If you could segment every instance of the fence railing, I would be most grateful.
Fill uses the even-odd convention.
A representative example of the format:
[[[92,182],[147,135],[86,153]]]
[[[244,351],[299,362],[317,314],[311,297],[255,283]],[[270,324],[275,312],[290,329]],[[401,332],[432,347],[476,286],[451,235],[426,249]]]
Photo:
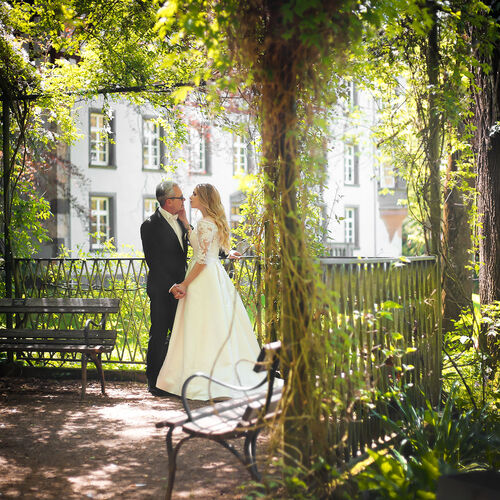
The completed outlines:
[[[349,377],[365,377],[367,387],[385,390],[390,386],[406,384],[407,392],[414,403],[420,403],[424,397],[437,404],[441,385],[441,298],[439,266],[434,256],[403,259],[377,259],[331,258],[321,259],[323,278],[326,288],[334,292],[335,303],[323,311],[321,328],[326,341],[334,346],[330,363],[332,376],[327,383],[331,389],[339,391],[345,401],[358,401],[360,384],[352,383]],[[355,404],[348,414],[338,420],[339,426],[332,426],[333,441],[338,442],[345,460],[357,455],[386,434],[379,421],[365,404]],[[378,407],[378,413],[387,414],[388,407]],[[334,338],[340,331],[345,335],[344,340]],[[348,439],[343,443],[344,433]]]
[[[396,363],[411,368],[402,376],[413,385],[416,398],[422,392],[435,403],[439,395],[441,369],[440,290],[439,266],[435,258],[378,259],[336,258],[320,258],[322,278],[327,289],[333,292],[332,303],[325,304],[318,317],[318,329],[324,342],[333,346],[331,358],[323,361],[329,368],[327,385],[347,397],[356,400],[356,384],[349,384],[349,379],[354,373],[369,378],[372,385],[381,388],[391,383],[391,378],[400,376],[394,369]],[[116,348],[105,361],[109,370],[117,363],[141,370],[145,364],[149,327],[149,302],[146,292],[146,263],[142,258],[111,258],[107,259],[16,259],[14,269],[17,296],[23,297],[116,297],[121,299],[120,312],[110,318],[110,325],[118,331]],[[267,341],[263,320],[263,286],[260,260],[254,258],[244,258],[239,261],[226,261],[226,266],[240,293],[254,324],[255,332],[261,341]],[[344,459],[354,456],[383,434],[379,423],[370,416],[365,406],[360,405],[346,418],[339,419],[339,425],[331,426],[332,439],[342,443]],[[60,366],[65,360],[41,356],[30,362]],[[339,340],[339,332],[344,332],[349,341]],[[87,319],[80,315],[73,320],[83,322]],[[344,442],[342,437],[346,431],[349,438]]]

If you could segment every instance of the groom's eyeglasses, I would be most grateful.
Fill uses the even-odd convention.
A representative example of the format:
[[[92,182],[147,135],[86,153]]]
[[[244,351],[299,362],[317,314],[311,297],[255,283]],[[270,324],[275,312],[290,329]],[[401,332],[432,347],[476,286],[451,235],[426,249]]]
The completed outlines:
[[[177,197],[169,197],[166,199],[178,199],[184,201],[185,201],[185,197],[181,196]]]

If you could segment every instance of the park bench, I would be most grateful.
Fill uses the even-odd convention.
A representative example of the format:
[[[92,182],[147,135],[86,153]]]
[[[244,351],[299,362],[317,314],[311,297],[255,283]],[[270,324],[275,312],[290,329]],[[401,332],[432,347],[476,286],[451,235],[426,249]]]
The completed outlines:
[[[82,382],[81,399],[85,396],[87,381],[87,363],[89,358],[95,365],[100,378],[102,394],[105,394],[105,382],[101,359],[102,353],[108,353],[113,350],[116,339],[116,330],[106,329],[106,318],[109,313],[118,313],[120,300],[109,298],[15,298],[11,299],[0,299],[0,313],[7,315],[15,315],[15,328],[0,328],[0,352],[8,352],[29,353],[34,352],[63,353],[81,353]],[[97,322],[88,318],[83,329],[72,329],[56,327],[45,328],[46,321],[39,317],[43,314],[72,315],[77,314],[86,314],[101,315],[101,321]],[[38,328],[36,323],[41,323],[42,327]]]
[[[259,384],[250,388],[227,385],[202,373],[197,373],[187,378],[182,387],[182,398],[183,410],[169,410],[163,421],[156,423],[157,428],[167,427],[166,444],[168,459],[168,478],[166,500],[171,498],[175,479],[177,455],[183,443],[195,437],[205,438],[219,443],[235,455],[240,462],[246,466],[252,478],[256,480],[261,479],[256,462],[256,440],[265,423],[279,414],[280,410],[279,406],[283,389],[283,379],[277,378],[278,354],[281,347],[281,342],[274,342],[263,346],[254,367],[254,372],[266,374]],[[187,388],[190,381],[197,377],[203,377],[215,383],[241,392],[242,396],[212,403],[199,409],[191,409],[186,397]],[[243,455],[228,441],[244,437]],[[184,436],[173,448],[172,437],[174,430],[181,429]]]

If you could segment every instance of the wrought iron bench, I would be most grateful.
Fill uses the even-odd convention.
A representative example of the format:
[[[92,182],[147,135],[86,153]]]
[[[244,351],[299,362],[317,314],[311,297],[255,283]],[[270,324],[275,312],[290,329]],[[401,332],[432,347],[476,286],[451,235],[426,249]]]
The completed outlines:
[[[175,479],[177,455],[183,443],[195,437],[205,438],[219,443],[235,455],[242,464],[246,466],[252,478],[258,480],[262,479],[256,464],[256,440],[266,421],[275,418],[280,412],[279,405],[283,389],[283,379],[277,378],[278,354],[281,347],[281,342],[274,342],[263,346],[254,367],[254,372],[267,372],[261,383],[251,388],[232,386],[222,383],[202,373],[197,373],[187,378],[182,387],[182,403],[185,410],[172,410],[167,412],[165,420],[155,424],[157,428],[167,427],[166,444],[168,459],[168,478],[166,500],[171,498]],[[242,393],[242,397],[216,402],[208,406],[193,410],[189,406],[186,396],[187,386],[194,377],[202,377]],[[173,431],[180,427],[184,436],[174,448],[172,441]],[[244,437],[243,455],[228,441]]]
[[[0,352],[18,352],[81,353],[82,382],[81,399],[85,396],[87,381],[87,365],[88,359],[92,360],[96,367],[101,381],[101,391],[105,395],[105,382],[101,359],[102,353],[108,353],[113,350],[116,339],[116,330],[106,329],[106,318],[109,313],[118,313],[120,299],[102,298],[27,298],[23,299],[0,299],[0,313],[7,315],[16,314],[15,328],[0,328]],[[36,325],[41,315],[46,313],[59,315],[76,314],[98,314],[102,315],[98,323],[88,318],[83,329],[71,329],[55,327],[49,328],[38,328]],[[28,318],[30,318],[30,324],[35,326],[26,327]]]

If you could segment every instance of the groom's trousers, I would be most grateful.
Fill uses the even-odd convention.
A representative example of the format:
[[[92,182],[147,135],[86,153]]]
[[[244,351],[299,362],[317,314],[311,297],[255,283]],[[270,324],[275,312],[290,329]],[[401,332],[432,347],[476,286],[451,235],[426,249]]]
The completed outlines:
[[[151,325],[148,344],[146,374],[148,382],[148,389],[155,388],[157,377],[162,366],[167,353],[170,336],[174,320],[178,301],[174,298],[172,294],[168,293],[166,294],[155,294],[150,295],[150,307]]]

